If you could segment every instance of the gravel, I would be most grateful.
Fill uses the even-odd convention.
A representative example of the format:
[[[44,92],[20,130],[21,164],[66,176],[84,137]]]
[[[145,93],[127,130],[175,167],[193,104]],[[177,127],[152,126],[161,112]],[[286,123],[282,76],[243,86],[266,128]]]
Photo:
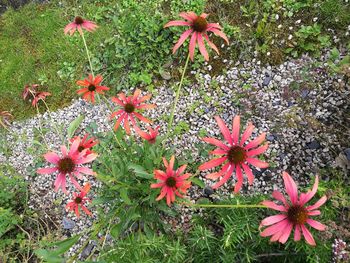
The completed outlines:
[[[221,116],[230,128],[234,114],[240,114],[243,127],[251,120],[255,126],[254,137],[263,132],[267,132],[267,140],[270,146],[264,157],[270,162],[269,169],[254,169],[255,180],[252,186],[244,182],[242,194],[266,193],[270,195],[273,189],[283,189],[281,173],[286,169],[301,186],[309,186],[310,178],[326,167],[335,167],[335,157],[343,151],[349,159],[348,137],[349,125],[349,85],[344,82],[341,76],[328,74],[326,60],[329,52],[326,52],[316,61],[308,56],[303,56],[299,59],[291,59],[278,66],[261,66],[261,62],[255,59],[235,64],[231,61],[224,59],[227,68],[224,73],[217,75],[210,74],[215,59],[200,70],[193,70],[188,74],[198,79],[194,83],[183,87],[174,120],[178,133],[168,146],[174,146],[177,156],[188,159],[190,156],[194,163],[201,163],[210,160],[202,154],[202,148],[207,145],[201,141],[199,134],[211,137],[221,138],[220,132],[214,119],[215,114]],[[98,133],[110,130],[112,123],[107,120],[110,112],[105,104],[92,105],[78,98],[71,105],[56,112],[46,113],[22,122],[14,122],[6,139],[12,152],[8,154],[0,153],[0,163],[11,164],[30,184],[30,193],[29,206],[51,220],[67,235],[79,233],[91,226],[96,217],[83,216],[78,220],[73,213],[69,213],[64,209],[69,199],[60,190],[57,194],[53,189],[54,175],[35,175],[36,168],[46,166],[41,156],[47,149],[38,143],[41,123],[46,143],[51,150],[58,151],[63,141],[56,131],[65,136],[68,124],[81,114],[86,116],[77,133],[83,135],[88,126],[94,123]],[[169,113],[176,91],[165,81],[150,101],[157,104],[158,108],[144,114],[154,119],[156,125],[161,125],[160,133],[164,135],[166,125],[165,118]],[[208,171],[198,174],[206,185],[204,190],[194,186],[189,190],[191,201],[217,194],[231,197],[234,183],[230,181],[217,191],[209,187],[215,183],[204,178]],[[79,183],[92,182],[92,196],[101,184],[92,177],[87,176]],[[83,253],[85,258],[93,250],[94,244],[90,244]],[[192,216],[185,214],[181,216],[181,221],[188,222]],[[68,191],[71,192],[75,189],[69,184]],[[71,250],[76,250],[84,239]],[[93,213],[95,207],[90,207]]]

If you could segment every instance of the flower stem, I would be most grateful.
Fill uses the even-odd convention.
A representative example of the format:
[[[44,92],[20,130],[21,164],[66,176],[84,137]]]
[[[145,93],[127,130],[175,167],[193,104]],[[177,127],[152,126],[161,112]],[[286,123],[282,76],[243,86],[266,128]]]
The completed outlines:
[[[241,204],[195,204],[187,202],[180,202],[180,204],[181,204],[194,207],[203,208],[267,208],[267,207],[263,205],[259,205]]]
[[[84,35],[83,31],[81,34],[85,48],[89,63],[92,76],[94,77],[94,73],[91,60],[89,52],[86,41]]]
[[[170,116],[168,124],[168,130],[166,135],[165,138],[167,138],[171,132],[172,126],[173,121],[176,108],[179,98],[181,87],[182,87],[185,74],[186,70],[187,69],[190,57],[189,53],[188,55],[185,64],[182,74],[181,78],[176,95],[174,103]]]

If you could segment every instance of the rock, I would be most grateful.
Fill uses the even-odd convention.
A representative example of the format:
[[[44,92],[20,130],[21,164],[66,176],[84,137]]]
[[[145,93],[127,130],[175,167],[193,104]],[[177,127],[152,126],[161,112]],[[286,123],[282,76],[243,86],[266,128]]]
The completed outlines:
[[[266,139],[269,141],[274,141],[275,140],[275,136],[273,135],[267,135]]]
[[[161,71],[160,73],[161,77],[165,80],[170,80],[171,78],[171,74],[169,72],[165,71]]]
[[[269,75],[267,75],[264,80],[262,85],[264,86],[268,86],[270,82],[272,79],[273,78]]]
[[[97,245],[95,241],[93,239],[84,249],[81,254],[82,259],[83,258],[87,258],[91,253],[94,247]]]
[[[348,161],[350,161],[350,148],[348,148],[344,150],[344,152]]]
[[[308,97],[309,91],[305,89],[301,91],[301,97],[304,99]]]
[[[213,194],[214,192],[214,191],[211,187],[207,186],[206,186],[203,191],[204,193],[204,195],[209,196]]]
[[[72,220],[66,217],[63,217],[62,223],[63,225],[63,229],[69,230],[74,228],[75,226],[75,222]]]
[[[317,149],[321,148],[321,146],[318,141],[314,140],[312,141],[311,142],[306,144],[307,148],[310,149]]]

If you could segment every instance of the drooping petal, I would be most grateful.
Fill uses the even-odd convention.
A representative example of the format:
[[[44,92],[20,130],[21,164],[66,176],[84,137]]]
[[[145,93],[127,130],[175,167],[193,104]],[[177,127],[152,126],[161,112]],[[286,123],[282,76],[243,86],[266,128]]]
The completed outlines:
[[[173,26],[191,26],[191,23],[185,21],[179,20],[173,20],[175,21],[171,21],[164,25],[164,29],[165,28]]]
[[[230,148],[220,141],[214,138],[210,138],[209,137],[201,139],[206,142],[216,146],[225,150],[228,151],[230,150]]]
[[[243,182],[243,175],[241,169],[242,168],[238,165],[236,165],[236,169],[237,183],[236,183],[234,188],[234,192],[237,193],[239,192],[242,186]]]
[[[287,211],[286,207],[282,206],[283,205],[278,205],[271,201],[264,201],[263,200],[262,205],[266,205],[265,206],[274,210],[280,211],[283,212],[287,212]]]
[[[173,48],[173,55],[176,52],[179,47],[183,44],[185,40],[189,37],[193,30],[191,29],[187,30],[180,36],[180,37],[178,41]]]
[[[301,233],[300,226],[298,225],[295,226],[294,235],[294,241],[299,241],[301,237]]]
[[[298,194],[297,186],[292,178],[288,173],[284,172],[283,173],[283,178],[286,190],[287,193],[293,205],[296,204],[297,204]]]
[[[306,222],[312,227],[320,231],[324,231],[326,228],[327,227],[323,224],[319,222],[312,219],[308,218]]]
[[[231,146],[233,142],[232,139],[231,134],[229,130],[222,119],[218,116],[216,116],[214,117],[226,141],[227,141]]]
[[[215,50],[218,55],[220,54],[220,53],[216,45],[212,42],[210,40],[207,34],[204,33],[203,35],[207,42],[210,47]]]
[[[212,28],[214,27],[211,28],[207,30],[210,31],[214,33],[216,35],[222,38],[226,41],[227,45],[229,45],[229,41],[226,35],[221,31],[216,28]]]
[[[247,176],[249,185],[252,185],[254,180],[254,176],[252,171],[249,167],[249,166],[243,163],[241,165],[244,171]]]
[[[209,169],[217,166],[221,164],[226,160],[227,160],[227,157],[221,157],[219,158],[213,159],[199,166],[198,169],[201,171]]]
[[[258,146],[265,140],[266,134],[267,133],[263,133],[261,134],[256,138],[245,146],[245,149],[248,150],[252,148],[254,148]]]
[[[254,158],[247,158],[246,161],[250,164],[256,167],[261,168],[266,168],[270,165],[269,164],[258,159]]]
[[[193,32],[192,36],[191,37],[189,47],[189,52],[190,58],[193,62],[194,58],[194,55],[195,49],[197,38],[197,32]]]
[[[268,226],[279,222],[287,218],[287,215],[283,214],[280,214],[276,215],[270,216],[261,221],[260,225],[264,226]]]
[[[220,187],[221,186],[226,183],[231,176],[233,172],[235,166],[233,165],[232,164],[222,179],[211,187],[214,189],[216,189]]]
[[[286,243],[286,242],[288,239],[290,235],[293,228],[293,224],[291,223],[290,223],[284,228],[283,233],[280,237],[279,240],[279,242],[283,244]]]
[[[197,33],[197,41],[200,53],[201,53],[206,61],[209,61],[209,55],[207,51],[201,34],[199,33]]]
[[[303,225],[300,226],[304,237],[307,243],[311,245],[311,246],[315,246],[316,244],[314,239],[312,235],[308,229]]]

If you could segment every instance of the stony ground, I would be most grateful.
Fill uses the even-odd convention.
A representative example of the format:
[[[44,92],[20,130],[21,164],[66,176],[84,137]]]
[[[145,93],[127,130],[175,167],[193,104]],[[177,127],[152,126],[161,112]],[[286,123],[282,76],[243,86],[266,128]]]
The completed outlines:
[[[323,54],[318,60],[303,55],[300,59],[286,61],[280,66],[263,66],[255,59],[241,64],[223,60],[227,67],[227,71],[214,75],[211,63],[215,63],[215,59],[199,71],[191,71],[189,76],[197,78],[195,83],[184,87],[175,118],[179,133],[171,143],[179,156],[185,157],[190,155],[194,162],[201,163],[207,160],[200,156],[200,152],[204,144],[200,140],[200,136],[219,137],[220,133],[213,116],[220,115],[230,128],[234,114],[240,114],[244,128],[247,121],[252,121],[256,128],[253,136],[266,131],[270,147],[265,156],[271,167],[264,170],[253,170],[256,178],[252,187],[244,183],[243,193],[271,193],[272,189],[282,188],[281,171],[286,170],[303,186],[307,185],[311,177],[326,167],[336,167],[335,159],[341,152],[350,160],[349,138],[350,118],[349,99],[350,87],[341,76],[330,74],[327,68],[328,51]],[[78,133],[82,133],[92,123],[96,123],[99,132],[108,131],[112,124],[108,119],[110,112],[105,104],[92,105],[78,98],[68,107],[50,114],[46,113],[23,122],[16,122],[10,127],[11,132],[6,139],[10,150],[6,153],[0,153],[0,161],[11,165],[30,182],[30,207],[39,211],[67,235],[81,232],[92,224],[94,218],[83,217],[79,220],[72,214],[65,211],[65,205],[69,198],[62,193],[53,191],[54,177],[34,174],[37,168],[44,165],[41,156],[47,149],[39,144],[41,131],[46,139],[42,142],[52,150],[57,150],[62,143],[61,137],[56,130],[61,128],[64,132],[71,121],[81,114],[86,116]],[[174,91],[166,81],[154,95],[150,102],[158,104],[158,108],[146,113],[163,128],[159,131],[164,134],[166,125],[164,119],[168,114],[174,98]],[[194,186],[190,191],[190,199],[195,200],[204,195],[214,193],[208,186],[205,191]],[[221,194],[228,195],[232,193],[232,181],[219,190]],[[213,182],[204,179],[206,172],[199,175],[209,187]],[[85,178],[93,183],[93,189],[100,185],[92,178]],[[323,176],[322,180],[332,180],[326,176]],[[75,189],[69,187],[70,193]],[[42,124],[43,130],[38,129]]]

